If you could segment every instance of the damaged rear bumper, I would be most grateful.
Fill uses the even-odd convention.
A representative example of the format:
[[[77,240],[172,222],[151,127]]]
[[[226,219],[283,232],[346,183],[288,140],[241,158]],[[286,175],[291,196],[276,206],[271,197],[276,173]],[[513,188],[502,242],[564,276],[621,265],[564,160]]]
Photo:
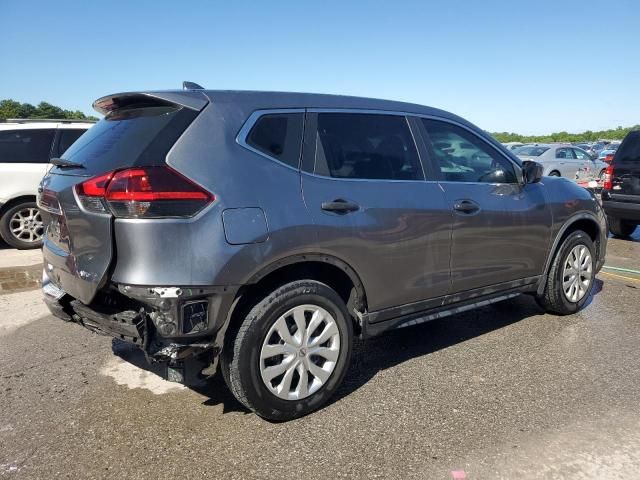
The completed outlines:
[[[45,272],[43,276],[43,294],[45,303],[53,315],[65,321],[77,323],[96,333],[113,337],[142,349],[150,360],[171,362],[207,352],[217,355],[221,348],[216,342],[216,333],[224,324],[236,290],[228,287],[151,287],[115,286],[98,294],[90,305],[86,305],[61,290],[51,282]]]

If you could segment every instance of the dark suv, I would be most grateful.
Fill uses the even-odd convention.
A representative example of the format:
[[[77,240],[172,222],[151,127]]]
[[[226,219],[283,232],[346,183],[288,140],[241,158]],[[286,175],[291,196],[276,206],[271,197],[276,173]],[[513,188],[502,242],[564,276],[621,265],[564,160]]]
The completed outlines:
[[[337,389],[348,368],[354,335],[364,338],[527,293],[535,296],[546,311],[573,314],[588,301],[596,272],[603,266],[607,239],[604,213],[592,193],[563,178],[541,178],[541,165],[521,162],[486,133],[456,115],[423,106],[382,100],[311,94],[190,90],[109,95],[96,101],[94,107],[106,117],[75,143],[43,180],[39,202],[46,218],[43,291],[54,315],[140,346],[151,360],[168,362],[170,372],[177,372],[184,358],[194,356],[209,363],[202,373],[212,375],[219,361],[227,384],[239,401],[265,418],[280,420],[295,418],[320,407]]]
[[[624,238],[631,236],[640,222],[640,130],[629,132],[616,152],[610,165],[606,170],[602,194],[603,206],[608,218],[609,228],[614,235]]]

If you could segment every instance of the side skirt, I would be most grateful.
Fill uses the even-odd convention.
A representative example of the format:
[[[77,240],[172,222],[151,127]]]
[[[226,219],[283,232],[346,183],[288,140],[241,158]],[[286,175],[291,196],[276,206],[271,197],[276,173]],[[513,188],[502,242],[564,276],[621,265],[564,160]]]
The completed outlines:
[[[535,283],[517,287],[467,299],[453,303],[445,302],[447,304],[432,308],[425,309],[421,311],[398,316],[381,321],[371,322],[371,318],[376,319],[375,313],[364,315],[362,325],[362,337],[366,338],[375,336],[389,330],[411,326],[453,315],[516,297],[524,293],[532,293],[535,289]]]

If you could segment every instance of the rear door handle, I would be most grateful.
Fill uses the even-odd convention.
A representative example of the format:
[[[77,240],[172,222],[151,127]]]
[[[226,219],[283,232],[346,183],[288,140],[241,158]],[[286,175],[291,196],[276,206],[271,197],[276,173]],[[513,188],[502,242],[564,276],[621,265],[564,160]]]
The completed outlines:
[[[357,204],[349,202],[343,199],[338,199],[328,202],[323,202],[321,205],[322,210],[335,213],[344,214],[352,212],[359,210],[359,206]]]
[[[472,200],[466,199],[461,200],[457,200],[454,204],[454,210],[461,213],[466,214],[471,214],[480,211],[480,207],[477,203]]]

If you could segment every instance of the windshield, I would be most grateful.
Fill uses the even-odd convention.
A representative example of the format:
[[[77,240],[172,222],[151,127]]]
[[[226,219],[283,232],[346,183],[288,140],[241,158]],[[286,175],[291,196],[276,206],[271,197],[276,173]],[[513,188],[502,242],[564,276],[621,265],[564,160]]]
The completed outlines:
[[[535,146],[524,146],[515,150],[515,155],[536,156],[540,156],[549,149],[549,147]]]

